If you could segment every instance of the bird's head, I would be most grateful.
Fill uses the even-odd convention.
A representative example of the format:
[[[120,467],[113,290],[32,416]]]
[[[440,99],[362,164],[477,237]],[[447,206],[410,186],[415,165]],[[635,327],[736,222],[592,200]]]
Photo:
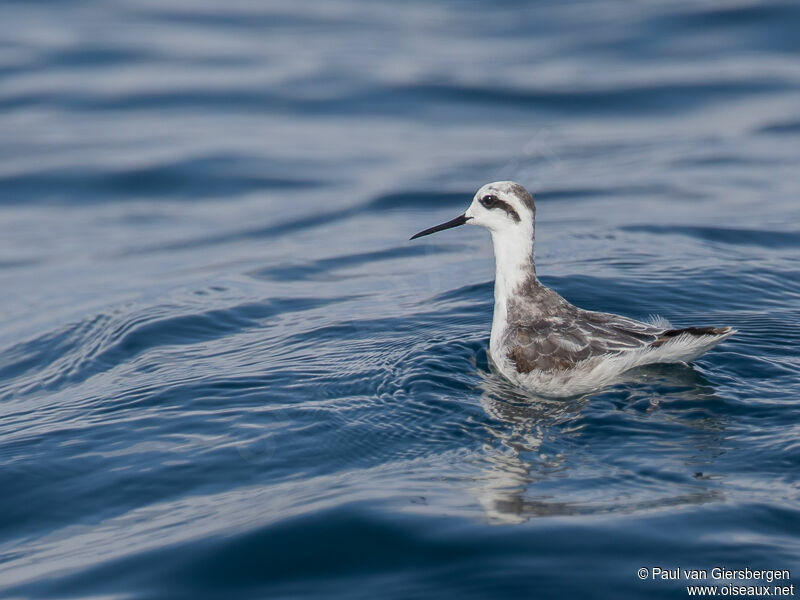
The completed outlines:
[[[501,181],[487,184],[480,188],[475,195],[471,204],[465,213],[450,221],[417,233],[411,239],[420,237],[464,224],[478,225],[487,229],[494,235],[512,234],[532,238],[535,213],[535,205],[531,194],[520,184],[509,181]]]

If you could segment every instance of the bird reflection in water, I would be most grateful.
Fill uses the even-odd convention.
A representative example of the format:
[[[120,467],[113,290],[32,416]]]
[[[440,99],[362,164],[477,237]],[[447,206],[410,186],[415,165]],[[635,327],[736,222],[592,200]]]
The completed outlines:
[[[722,480],[709,474],[715,461],[724,451],[725,419],[719,409],[726,402],[717,395],[710,383],[699,371],[684,365],[657,365],[632,371],[626,382],[608,390],[566,400],[535,397],[512,385],[497,373],[479,370],[482,407],[488,417],[483,424],[489,436],[477,458],[482,473],[471,482],[470,492],[476,496],[490,523],[519,523],[535,517],[625,513],[716,501],[722,499]],[[580,485],[586,479],[607,480],[601,485]]]

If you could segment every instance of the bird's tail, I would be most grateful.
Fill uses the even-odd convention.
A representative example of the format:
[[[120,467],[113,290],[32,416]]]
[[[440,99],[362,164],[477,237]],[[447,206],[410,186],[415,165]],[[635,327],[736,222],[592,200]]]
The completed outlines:
[[[669,355],[676,355],[672,358],[684,362],[689,362],[736,333],[732,327],[688,327],[679,329],[670,329],[663,331],[652,345],[653,348],[662,348]]]
[[[656,342],[652,345],[657,346],[662,344],[677,336],[686,335],[694,337],[709,336],[719,337],[723,336],[726,338],[737,332],[730,327],[689,327],[678,329],[669,329],[661,333]]]

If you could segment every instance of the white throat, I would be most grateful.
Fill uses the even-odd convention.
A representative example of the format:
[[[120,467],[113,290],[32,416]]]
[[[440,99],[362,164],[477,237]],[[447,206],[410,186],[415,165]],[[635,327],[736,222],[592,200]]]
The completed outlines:
[[[533,253],[534,239],[533,222],[529,225],[517,224],[517,226],[501,231],[492,231],[492,236],[496,265],[495,286],[494,291],[495,301],[490,346],[490,351],[494,355],[495,348],[499,349],[501,340],[506,328],[508,313],[508,304],[509,300],[531,276],[535,278],[535,270]]]

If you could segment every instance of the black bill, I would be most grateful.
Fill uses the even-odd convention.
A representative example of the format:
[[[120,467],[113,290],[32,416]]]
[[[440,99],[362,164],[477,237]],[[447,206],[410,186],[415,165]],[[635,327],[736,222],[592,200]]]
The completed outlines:
[[[445,223],[438,225],[422,231],[416,234],[409,239],[411,240],[447,229],[459,226],[464,224],[472,217],[467,217],[464,213],[454,219]]]

